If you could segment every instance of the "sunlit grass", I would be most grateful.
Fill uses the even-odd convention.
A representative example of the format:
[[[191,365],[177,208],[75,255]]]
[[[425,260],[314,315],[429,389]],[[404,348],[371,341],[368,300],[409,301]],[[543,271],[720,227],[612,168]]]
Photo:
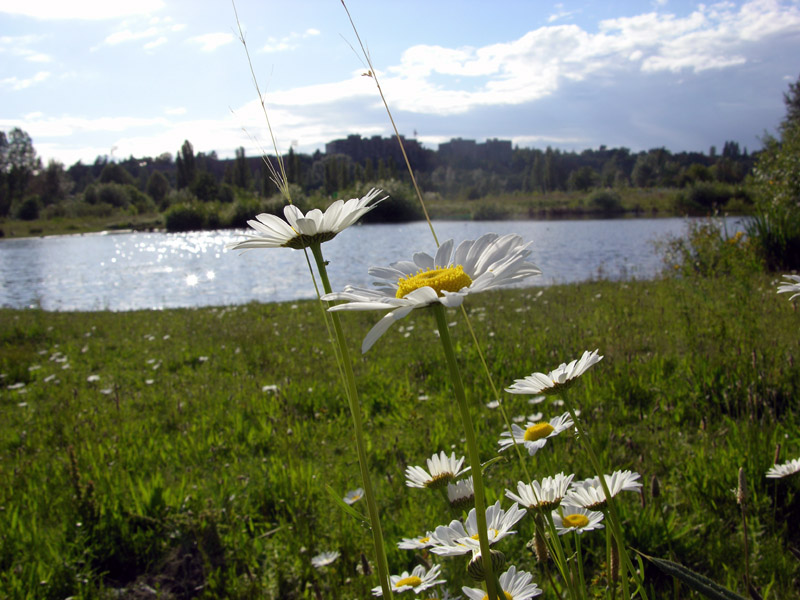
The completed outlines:
[[[314,303],[295,303],[128,313],[52,313],[0,310],[0,557],[0,588],[10,597],[101,597],[100,588],[145,585],[177,595],[182,587],[203,585],[208,597],[315,597],[367,597],[374,581],[359,574],[362,553],[371,554],[369,532],[332,502],[325,485],[341,497],[360,484],[349,432],[349,416],[327,340],[319,336],[321,317]],[[639,471],[645,484],[645,506],[632,494],[619,503],[628,543],[646,554],[677,560],[734,589],[742,589],[741,517],[733,493],[739,466],[745,467],[753,495],[749,515],[752,579],[767,598],[797,598],[798,562],[789,549],[800,544],[795,526],[800,513],[798,481],[764,479],[779,441],[782,461],[800,455],[798,403],[798,315],[766,276],[746,278],[586,284],[490,293],[470,299],[467,308],[499,385],[570,359],[586,348],[599,348],[604,357],[571,393],[604,464]],[[433,497],[405,487],[403,471],[438,450],[463,452],[460,428],[452,424],[450,382],[441,368],[433,318],[424,313],[410,315],[354,366],[369,427],[366,433],[392,573],[413,567],[413,552],[397,550],[395,542],[447,522]],[[482,453],[492,456],[504,427],[498,411],[484,407],[492,397],[469,334],[455,311],[449,315]],[[544,447],[529,463],[534,478],[564,470],[585,477],[593,474],[573,439],[559,437],[557,454]],[[488,503],[497,500],[523,476],[511,454],[486,472]],[[520,567],[538,573],[522,535],[510,537],[502,550]],[[503,395],[511,416],[542,410],[547,419],[564,411],[547,403],[532,408],[525,397]],[[353,354],[374,319],[354,313],[348,323]],[[650,569],[645,576],[656,597],[672,597],[674,582]],[[586,540],[583,550],[588,574],[604,560],[603,549]],[[469,581],[455,563],[442,563],[453,593]],[[342,555],[323,571],[311,567],[311,556],[337,549]],[[660,496],[651,498],[651,477],[659,479]]]

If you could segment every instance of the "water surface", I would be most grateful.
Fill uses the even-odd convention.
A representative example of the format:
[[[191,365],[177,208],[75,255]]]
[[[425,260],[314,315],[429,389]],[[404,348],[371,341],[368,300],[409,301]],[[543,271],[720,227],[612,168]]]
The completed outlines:
[[[176,234],[160,233],[95,234],[0,240],[0,306],[18,308],[35,307],[60,311],[124,310],[240,304],[251,301],[274,302],[316,297],[303,251],[285,249],[259,249],[243,252],[226,250],[225,245],[243,238],[244,229]],[[652,242],[681,234],[687,229],[685,218],[553,221],[506,221],[486,222],[438,221],[434,223],[440,241],[474,239],[487,232],[515,233],[532,242],[532,261],[542,269],[544,275],[530,280],[529,285],[547,285],[588,280],[601,277],[610,279],[651,278],[661,270],[661,259]],[[436,252],[427,222],[417,222],[408,224],[362,225],[351,227],[323,246],[333,287],[340,290],[346,284],[369,285],[368,267],[409,259],[415,251]],[[727,220],[730,234],[742,227],[737,218]]]

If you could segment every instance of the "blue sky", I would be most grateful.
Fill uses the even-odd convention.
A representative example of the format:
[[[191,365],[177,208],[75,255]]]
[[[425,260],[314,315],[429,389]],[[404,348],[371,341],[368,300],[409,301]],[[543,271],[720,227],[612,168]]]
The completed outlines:
[[[765,132],[774,132],[784,113],[782,94],[800,75],[800,12],[799,0],[746,0],[709,3],[669,0],[642,2],[483,0],[348,0],[348,7],[366,45],[401,133],[433,147],[453,137],[511,139],[516,145],[570,149],[626,146],[635,151],[664,146],[674,151],[705,151],[730,139],[754,150]],[[240,145],[252,156],[272,147],[237,30],[232,4],[224,0],[0,0],[0,130],[26,129],[42,159],[92,162],[96,156],[135,157],[174,153],[187,138],[196,149],[229,158]],[[358,45],[340,0],[238,0],[236,5],[279,149],[310,152],[348,134],[390,135],[391,127],[373,81],[350,45]]]

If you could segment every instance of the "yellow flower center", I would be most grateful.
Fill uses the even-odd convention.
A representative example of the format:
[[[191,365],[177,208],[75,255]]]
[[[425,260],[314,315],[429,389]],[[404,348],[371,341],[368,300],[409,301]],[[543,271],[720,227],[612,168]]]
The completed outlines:
[[[491,534],[493,531],[493,533],[495,537],[498,533],[499,532],[495,529],[491,528],[487,530],[487,534]],[[478,533],[471,535],[471,539],[478,540],[479,540],[479,535]]]
[[[543,422],[532,425],[527,428],[524,435],[524,440],[528,442],[536,441],[545,438],[554,431],[554,427],[548,423]]]
[[[589,524],[589,519],[585,515],[579,514],[571,514],[564,517],[562,521],[564,526],[567,527],[583,528]]]
[[[503,591],[504,595],[506,600],[513,600],[513,599],[512,595],[508,592],[504,590]],[[488,594],[483,597],[483,600],[488,600]]]
[[[426,543],[430,541],[430,537],[426,536],[424,537],[423,537],[418,541],[421,543]]]
[[[404,586],[410,586],[414,587],[419,586],[422,582],[421,578],[413,575],[408,577],[398,580],[394,587],[398,588]]]
[[[456,292],[465,287],[471,285],[472,280],[463,270],[462,265],[456,265],[451,267],[431,269],[419,272],[415,275],[411,275],[405,278],[399,278],[398,283],[397,298],[403,298],[411,292],[422,287],[430,287],[434,289],[439,297],[443,296],[443,291]]]

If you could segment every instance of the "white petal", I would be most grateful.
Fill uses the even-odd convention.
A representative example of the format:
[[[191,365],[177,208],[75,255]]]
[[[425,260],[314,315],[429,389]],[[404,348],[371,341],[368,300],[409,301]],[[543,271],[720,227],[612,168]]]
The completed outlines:
[[[408,306],[399,308],[385,315],[368,333],[362,343],[362,353],[366,353],[374,344],[391,326],[395,322],[401,319],[413,310],[414,306]]]
[[[436,267],[445,267],[449,266],[454,243],[453,239],[449,239],[442,244],[437,250],[436,255],[434,260]]]

